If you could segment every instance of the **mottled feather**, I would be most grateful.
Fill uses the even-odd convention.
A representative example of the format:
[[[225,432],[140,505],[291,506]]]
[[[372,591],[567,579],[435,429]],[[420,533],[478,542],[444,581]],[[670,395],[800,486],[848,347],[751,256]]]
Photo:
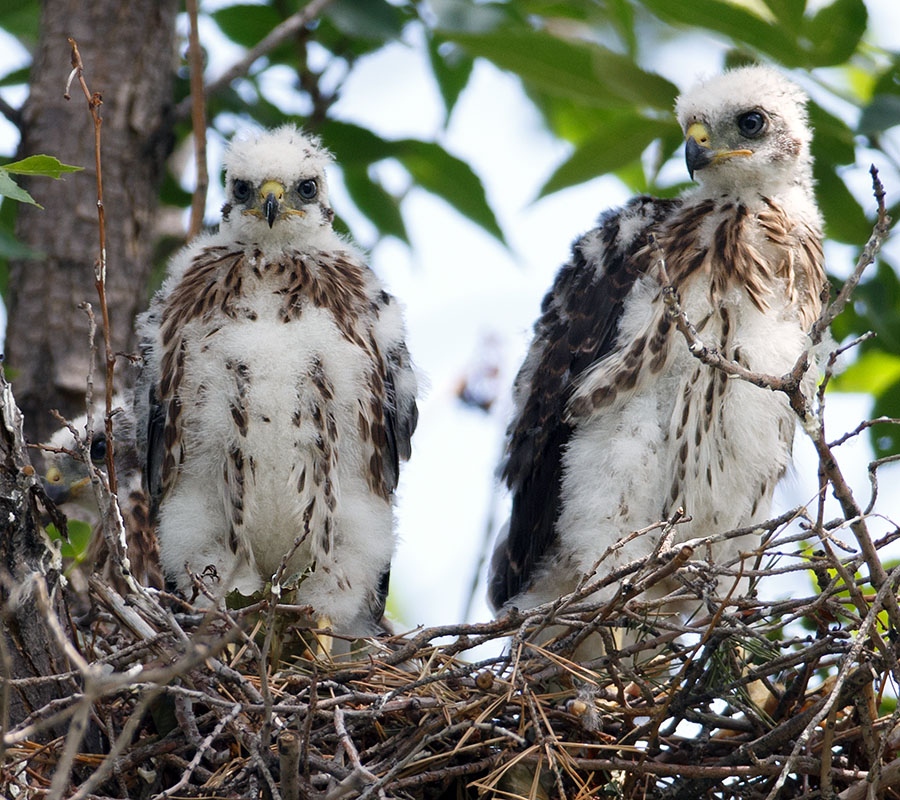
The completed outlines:
[[[285,563],[288,575],[306,573],[297,601],[311,604],[343,634],[366,635],[379,631],[394,544],[392,505],[401,459],[409,458],[416,419],[416,380],[407,351],[401,310],[354,248],[332,231],[324,168],[328,156],[315,141],[289,126],[233,143],[225,155],[228,198],[219,233],[198,240],[172,261],[165,284],[140,322],[145,363],[138,396],[144,421],[147,483],[159,512],[162,555],[168,574],[187,590],[190,571],[215,573],[226,589],[254,592]],[[268,219],[262,209],[267,191],[279,212]]]
[[[683,506],[694,522],[679,528],[681,536],[702,535],[758,520],[768,513],[772,490],[789,460],[794,421],[785,398],[706,367],[692,356],[666,310],[653,234],[665,259],[666,273],[703,340],[750,369],[781,375],[807,345],[806,332],[818,314],[823,285],[821,219],[813,201],[809,132],[802,93],[770,69],[755,67],[726,73],[678,100],[679,119],[685,131],[697,123],[706,127],[718,155],[695,166],[702,185],[674,201],[640,197],[601,217],[599,226],[574,242],[572,253],[543,302],[532,344],[514,385],[515,407],[502,474],[512,495],[512,515],[492,559],[489,598],[495,609],[514,604],[524,608],[560,595],[624,537]],[[617,549],[608,563],[618,563],[647,553],[652,546],[643,537]],[[767,127],[751,141],[738,123],[748,113],[762,114]],[[814,368],[804,378],[808,393],[815,387]],[[720,548],[720,558],[735,555]]]

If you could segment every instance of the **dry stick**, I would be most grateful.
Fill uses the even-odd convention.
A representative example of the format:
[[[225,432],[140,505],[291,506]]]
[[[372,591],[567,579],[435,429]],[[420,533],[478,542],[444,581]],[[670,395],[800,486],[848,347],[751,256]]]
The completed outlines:
[[[883,583],[865,619],[859,629],[840,669],[826,701],[812,718],[798,737],[791,753],[766,800],[774,800],[777,796],[801,752],[806,745],[812,733],[827,716],[839,697],[842,686],[856,665],[864,643],[869,635],[869,629],[873,628],[880,612],[894,583],[900,574],[900,566],[892,570],[890,579]]]
[[[871,489],[871,495],[869,503],[864,513],[867,517],[872,511],[878,496],[878,485],[877,470],[882,466],[900,460],[900,454],[896,454],[871,461],[868,466],[868,473]]]
[[[283,555],[279,566],[272,579],[271,590],[272,600],[266,615],[266,631],[262,649],[258,650],[259,656],[260,689],[267,707],[260,732],[261,745],[264,749],[269,747],[272,724],[272,716],[271,707],[273,703],[269,678],[269,663],[273,638],[276,626],[275,618],[277,603],[283,590],[282,583],[290,560],[310,534],[310,528],[307,523],[302,533],[295,538],[291,548]],[[277,663],[272,666],[277,670]]]
[[[277,740],[280,768],[280,788],[283,800],[300,800],[300,779],[301,735],[297,730],[288,729],[283,731],[278,735]]]
[[[18,128],[21,132],[24,124],[21,110],[14,107],[1,97],[0,98],[0,114]]]
[[[333,721],[334,728],[345,753],[353,766],[353,772],[350,777],[357,777],[365,784],[374,783],[378,778],[363,765],[360,759],[358,750],[350,737],[344,722],[344,714],[340,707],[335,707]],[[384,798],[384,790],[379,788],[379,796]]]
[[[753,372],[704,345],[682,308],[675,289],[666,271],[665,255],[655,236],[650,234],[650,245],[657,257],[657,267],[663,288],[664,300],[679,330],[686,339],[691,353],[702,362],[760,387],[782,392],[788,397],[791,406],[800,418],[817,451],[821,471],[828,480],[865,558],[873,586],[879,590],[887,577],[868,532],[863,515],[826,442],[821,422],[817,427],[809,412],[809,405],[800,385],[809,364],[809,349],[801,353],[791,370],[782,377]],[[811,328],[810,339],[813,346],[819,343],[830,325],[845,306],[867,267],[873,263],[889,233],[890,217],[886,214],[884,189],[874,164],[870,169],[878,212],[873,230],[857,261],[856,267],[833,302],[825,307]],[[894,596],[887,597],[886,610],[895,629],[900,631],[900,609]],[[873,632],[877,643],[882,640]],[[885,653],[883,641],[879,648]]]
[[[236,703],[232,707],[228,713],[222,717],[214,728],[199,745],[193,757],[186,767],[177,783],[162,792],[155,795],[152,800],[163,800],[172,796],[186,786],[193,773],[199,765],[206,751],[218,737],[227,725],[237,718],[241,711],[241,705]]]
[[[309,703],[303,723],[302,737],[300,751],[300,757],[304,767],[304,776],[308,781],[309,777],[309,755],[312,726],[316,711],[316,706],[318,699],[318,663],[313,660],[313,665],[311,682],[309,686]]]
[[[96,172],[99,248],[99,257],[95,265],[95,283],[99,299],[103,323],[106,366],[106,411],[105,426],[107,441],[106,461],[109,484],[112,495],[117,495],[117,481],[114,462],[114,444],[112,428],[112,404],[115,361],[116,357],[111,345],[110,321],[105,288],[107,269],[106,239],[101,164],[101,134],[102,118],[99,111],[102,100],[101,94],[97,92],[91,93],[84,78],[84,66],[76,41],[70,37],[68,41],[72,49],[71,63],[73,68],[68,80],[65,98],[70,99],[68,90],[73,78],[77,79],[84,93],[94,125],[95,163]]]
[[[119,736],[115,741],[99,766],[69,799],[70,800],[84,800],[93,792],[95,788],[103,783],[108,775],[116,768],[119,762],[119,757],[131,743],[151,702],[162,692],[162,686],[153,686],[137,703]]]
[[[838,708],[836,703],[827,716],[824,728],[821,752],[820,787],[824,800],[832,800],[834,794],[832,777],[833,763],[832,746]]]
[[[226,87],[234,80],[247,74],[254,63],[300,31],[317,17],[332,0],[311,0],[306,6],[283,21],[220,76],[207,84],[204,90],[204,99]],[[192,115],[192,98],[185,98],[176,105],[174,115],[177,121],[181,121]]]
[[[869,535],[864,515],[842,473],[825,438],[823,426],[819,424],[815,429],[805,426],[819,457],[821,471],[828,480],[864,556],[873,588],[880,590],[888,577]],[[878,217],[872,233],[859,258],[853,274],[848,278],[834,302],[824,310],[814,325],[811,334],[814,342],[822,337],[828,326],[847,303],[852,292],[858,284],[866,267],[873,263],[889,232],[890,220],[885,207],[885,194],[876,169],[872,165],[870,172],[872,176],[873,188],[878,207]],[[895,596],[891,595],[886,600],[885,608],[894,629],[900,632],[900,607]],[[893,661],[897,661],[882,643],[879,647]],[[877,645],[882,637],[873,637]]]
[[[203,87],[203,56],[199,40],[198,21],[198,0],[186,0],[186,8],[190,22],[189,41],[190,87],[191,110],[196,170],[196,184],[192,200],[188,239],[193,239],[202,230],[209,179],[206,154],[206,121],[205,98]]]

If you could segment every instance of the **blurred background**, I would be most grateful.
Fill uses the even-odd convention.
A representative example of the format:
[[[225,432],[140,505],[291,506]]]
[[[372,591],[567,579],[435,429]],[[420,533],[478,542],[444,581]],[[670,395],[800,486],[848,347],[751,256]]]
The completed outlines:
[[[372,267],[406,305],[410,348],[425,383],[412,459],[403,472],[397,508],[400,541],[392,575],[390,608],[400,627],[489,619],[482,562],[507,513],[507,500],[495,478],[510,410],[510,389],[543,296],[575,237],[592,227],[601,211],[641,192],[672,197],[688,185],[681,136],[671,110],[678,92],[727,66],[758,60],[781,67],[810,94],[818,200],[826,220],[828,271],[837,289],[871,232],[874,204],[867,167],[878,166],[892,206],[900,196],[900,6],[893,0],[568,0],[386,2],[272,0],[264,3],[201,2],[196,17],[207,94],[205,127],[209,182],[202,222],[215,226],[223,199],[220,161],[225,141],[237,130],[292,121],[319,135],[337,159],[328,177],[339,226],[370,254]],[[5,363],[35,442],[56,427],[49,408],[74,418],[82,408],[89,350],[80,300],[94,301],[93,264],[97,254],[93,127],[80,90],[62,99],[70,67],[67,35],[77,38],[91,90],[102,92],[111,325],[115,350],[133,352],[132,320],[158,285],[169,255],[185,241],[198,173],[190,99],[189,14],[179,2],[24,1],[0,7],[0,152],[3,162],[43,152],[87,169],[56,181],[0,173],[0,291],[4,303]],[[833,331],[840,343],[872,329],[878,335],[847,355],[827,397],[827,419],[832,440],[871,416],[900,417],[900,244],[890,240]],[[900,427],[876,425],[839,448],[840,464],[864,507],[869,497],[868,463],[900,453]],[[796,466],[779,487],[775,512],[814,500],[819,482],[812,448],[798,433]],[[890,464],[879,472],[881,490],[871,524],[875,532],[895,529],[900,513],[900,473]],[[12,178],[44,208],[11,199]]]

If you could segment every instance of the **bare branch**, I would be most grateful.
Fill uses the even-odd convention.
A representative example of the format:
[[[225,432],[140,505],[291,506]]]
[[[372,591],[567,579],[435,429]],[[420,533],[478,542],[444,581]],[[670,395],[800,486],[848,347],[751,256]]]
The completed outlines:
[[[198,20],[198,0],[186,0],[186,8],[190,22],[189,47],[191,116],[192,120],[196,177],[196,185],[192,197],[191,214],[188,235],[189,240],[194,238],[202,230],[209,179],[206,154],[206,120],[205,95],[203,87],[203,54],[199,39]]]
[[[221,75],[207,84],[204,93],[204,99],[226,87],[234,80],[247,74],[255,62],[292,37],[320,15],[331,0],[311,0],[301,10],[293,14],[278,25],[265,37]],[[188,118],[192,112],[192,102],[190,98],[185,98],[175,108],[174,117],[179,121]]]

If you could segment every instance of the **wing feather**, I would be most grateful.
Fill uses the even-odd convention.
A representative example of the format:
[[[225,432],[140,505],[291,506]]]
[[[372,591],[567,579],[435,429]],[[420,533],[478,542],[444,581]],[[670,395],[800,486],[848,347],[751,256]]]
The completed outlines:
[[[416,401],[417,381],[409,352],[405,343],[405,332],[398,302],[386,292],[382,292],[379,298],[375,328],[375,337],[379,348],[384,354],[384,405],[383,414],[385,437],[381,454],[387,491],[391,492],[396,488],[399,477],[399,463],[411,457],[411,439],[418,423],[418,410]]]
[[[646,232],[672,212],[681,202],[638,196],[621,209],[605,213],[598,227],[574,242],[571,260],[559,271],[553,286],[544,299],[531,347],[514,385],[516,412],[508,430],[506,458],[502,475],[512,495],[512,510],[507,535],[499,541],[492,560],[488,599],[497,610],[529,588],[539,565],[558,539],[555,527],[561,508],[562,457],[575,425],[566,420],[565,409],[573,387],[585,370],[614,349],[623,303],[641,270],[630,256],[646,244]]]

